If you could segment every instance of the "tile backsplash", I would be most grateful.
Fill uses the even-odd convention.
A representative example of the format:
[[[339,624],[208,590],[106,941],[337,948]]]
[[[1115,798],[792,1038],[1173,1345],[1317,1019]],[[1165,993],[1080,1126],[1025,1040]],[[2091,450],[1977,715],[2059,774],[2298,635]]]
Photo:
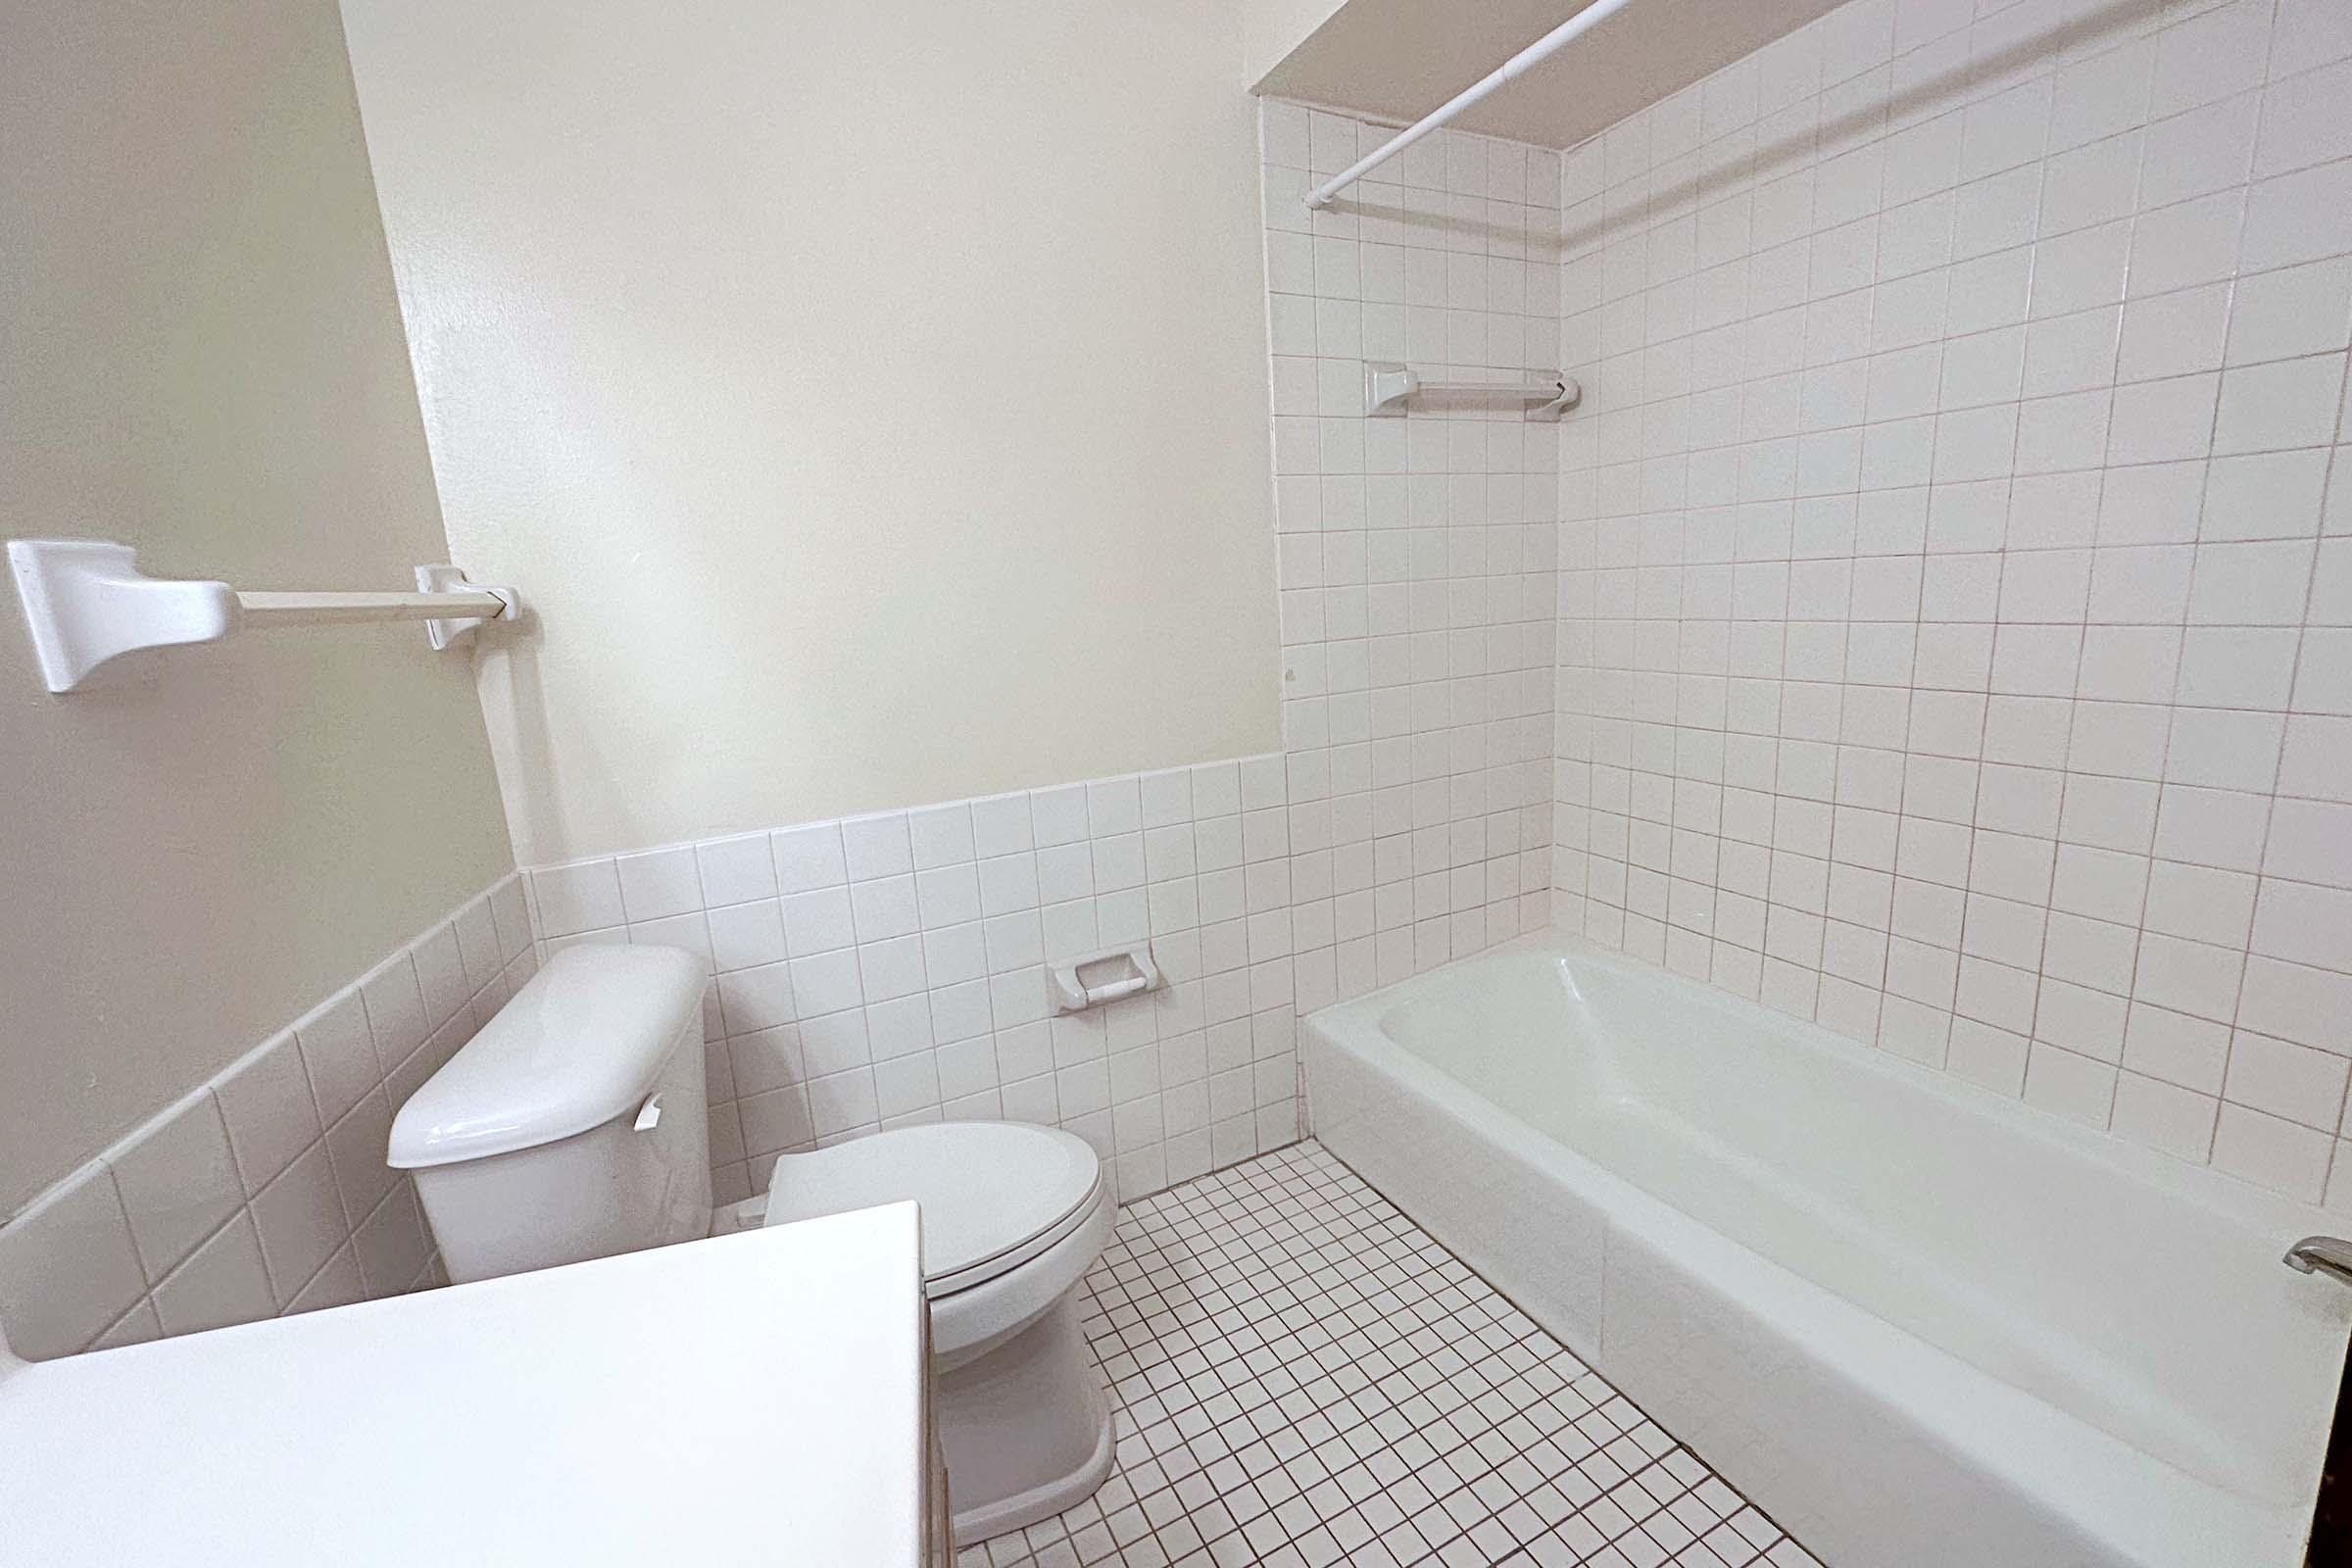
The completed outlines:
[[[776,1157],[885,1128],[946,1118],[1019,1119],[1084,1135],[1114,1169],[1121,1198],[1132,1198],[1291,1142],[1298,1135],[1291,923],[1295,821],[1282,758],[1266,756],[808,824],[532,869],[527,880],[544,944],[627,941],[674,945],[705,956],[715,978],[705,999],[714,1197],[722,1204],[763,1190]],[[1160,991],[1078,1014],[1049,1017],[1044,961],[1146,940],[1168,982]]]
[[[439,1280],[439,1264],[409,1176],[385,1166],[385,1144],[395,1109],[495,1012],[537,965],[522,879],[512,874],[59,1183],[0,1229],[0,1322],[16,1354],[38,1359],[402,1293]]]
[[[2352,1206],[2352,1154],[2339,1139],[2352,1017],[2352,479],[2341,423],[2352,289],[2352,10],[2339,1],[1857,0],[1564,155],[1561,293],[1566,357],[1589,400],[1560,430],[1559,920],[1596,939],[2012,1096],[2301,1198]]]

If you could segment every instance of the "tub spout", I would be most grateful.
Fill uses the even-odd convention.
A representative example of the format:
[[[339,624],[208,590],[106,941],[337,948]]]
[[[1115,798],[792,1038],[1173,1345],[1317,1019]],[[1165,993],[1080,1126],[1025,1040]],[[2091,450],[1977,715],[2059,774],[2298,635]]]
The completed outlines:
[[[2306,1274],[2321,1272],[2346,1284],[2352,1284],[2352,1241],[2327,1236],[2310,1236],[2296,1243],[2284,1255],[2283,1260],[2288,1266]]]

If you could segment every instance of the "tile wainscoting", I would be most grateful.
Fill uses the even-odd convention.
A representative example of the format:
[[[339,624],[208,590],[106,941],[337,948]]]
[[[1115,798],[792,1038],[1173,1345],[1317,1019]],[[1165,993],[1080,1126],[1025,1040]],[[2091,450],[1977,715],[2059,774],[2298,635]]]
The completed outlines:
[[[385,1166],[386,1140],[395,1109],[494,1013],[536,968],[533,932],[520,876],[513,873],[44,1193],[0,1230],[0,1317],[14,1351],[33,1360],[397,1294],[438,1281],[440,1267],[409,1176]]]
[[[1283,758],[1264,756],[829,821],[536,868],[526,878],[545,952],[572,942],[660,942],[703,955],[716,980],[705,997],[714,1195],[723,1203],[763,1190],[775,1157],[881,1129],[946,1118],[1012,1119],[1065,1128],[1091,1141],[1129,1199],[1292,1142],[1298,1137],[1293,849],[1320,819],[1314,803],[1292,804]],[[1045,960],[1146,940],[1167,980],[1161,991],[1073,1016],[1049,1016]]]

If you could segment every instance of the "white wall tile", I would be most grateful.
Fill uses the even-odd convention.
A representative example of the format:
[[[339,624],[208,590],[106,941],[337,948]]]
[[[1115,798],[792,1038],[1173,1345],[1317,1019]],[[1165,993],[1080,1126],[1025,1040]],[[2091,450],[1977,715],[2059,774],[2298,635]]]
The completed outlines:
[[[0,1314],[19,1352],[46,1357],[365,1297],[352,1239],[397,1204],[416,1212],[407,1178],[383,1164],[393,1105],[443,1062],[537,965],[522,876],[509,875],[286,1030],[272,1036],[0,1227]],[[416,1263],[401,1278],[374,1281],[378,1295],[437,1281],[420,1216],[403,1240]]]
[[[324,1139],[349,1222],[355,1229],[401,1178],[384,1163],[394,1109],[385,1091],[380,1088],[362,1098],[358,1104],[328,1128]]]
[[[351,1235],[324,1145],[315,1140],[308,1150],[253,1197],[252,1209],[263,1253],[276,1299],[289,1304]]]
[[[985,859],[1029,851],[1035,846],[1027,794],[1010,794],[974,801],[970,808],[975,858]]]
[[[787,955],[785,930],[779,901],[770,898],[710,909],[707,915],[710,958],[718,971],[725,972],[780,964]]]
[[[854,883],[909,873],[913,864],[906,813],[886,813],[849,819],[839,825],[844,847],[849,880]]]
[[[356,983],[294,1026],[298,1048],[307,1071],[320,1124],[340,1119],[383,1074],[376,1057],[360,990]]]
[[[286,1308],[288,1312],[318,1310],[330,1306],[350,1304],[367,1298],[366,1287],[353,1250],[347,1244],[337,1251]]]
[[[775,832],[769,836],[781,891],[788,894],[810,892],[847,883],[848,879],[846,857],[840,824],[830,822]]]
[[[1594,938],[2175,1154],[2308,1197],[2327,1184],[2342,1087],[2324,1020],[2349,1005],[2352,837],[2352,559],[2313,545],[2352,510],[2340,450],[2352,296],[2352,140],[2339,105],[2352,35],[2327,5],[2241,0],[2126,18],[2012,6],[1960,32],[1896,9],[1889,70],[1836,101],[1850,129],[1767,171],[1731,170],[1694,224],[1704,268],[1732,280],[1694,317],[1636,258],[1681,246],[1674,216],[1648,204],[1631,131],[1609,131],[1563,159],[1591,212],[1561,260],[1562,327],[1588,399],[1557,431],[1558,557],[1551,877],[1556,917]],[[1765,54],[1697,85],[1699,160],[1740,124]],[[1781,59],[1778,107],[1803,125],[1834,113],[1802,62]],[[1405,753],[1392,821],[1411,825],[1422,771]],[[2002,67],[1971,83],[1945,54],[1993,47]],[[1847,295],[1872,300],[1867,340],[1838,324]],[[1849,5],[1813,30],[1831,36],[1878,20]],[[1848,242],[1877,221],[1876,271]]]
[[[149,1280],[160,1280],[244,1203],[245,1195],[232,1158],[227,1133],[209,1086],[178,1103],[155,1122],[134,1134],[128,1146],[111,1159],[120,1196]]]
[[[1146,832],[1194,835],[1191,813],[1200,803],[1227,808],[1213,841],[1228,845],[1239,908],[1243,833],[1243,763],[1223,763],[798,827],[752,838],[769,845],[782,898],[759,897],[630,926],[632,939],[679,941],[692,921],[713,959],[710,1083],[714,1193],[754,1193],[777,1155],[942,1114],[1043,1119],[1099,1138],[1129,1181],[1166,1168],[1164,1126],[1149,1137],[1131,1116],[1123,1131],[1082,1076],[1065,1086],[1051,1076],[1054,1058],[1032,1045],[1049,1039],[1040,963],[1049,954],[1091,952],[1102,943],[1152,942],[1171,987],[1159,1006],[1132,1014],[1149,1044],[1166,1017],[1168,1028],[1197,1027],[1206,984],[1239,980],[1245,1008],[1263,988],[1266,1005],[1288,1018],[1288,978],[1252,982],[1246,946],[1204,970],[1189,864],[1163,840],[1160,869],[1187,866],[1154,886]],[[1267,899],[1288,900],[1287,768],[1275,758],[1250,764],[1250,798],[1263,814],[1258,848]],[[1295,1046],[1270,1047],[1282,1076],[1282,1118],[1296,1126]],[[364,1123],[327,1136],[328,1150],[365,1141]],[[1256,1152],[1256,1089],[1248,1098],[1248,1152]],[[748,892],[759,886],[756,868],[721,891]],[[711,846],[684,846],[707,868]]]
[[[49,1190],[0,1231],[0,1316],[15,1353],[30,1358],[47,1358],[77,1350],[143,1297],[147,1287],[132,1235],[109,1166],[95,1161]]]
[[[461,908],[451,921],[452,932],[458,944],[468,986],[477,993],[499,976],[509,956],[502,950],[497,920],[486,893]],[[514,877],[511,883],[518,893],[521,881]],[[236,1130],[232,1119],[232,1136]]]
[[[712,908],[775,896],[778,890],[770,842],[766,834],[749,834],[698,844],[695,849],[705,907]]]
[[[372,1048],[382,1073],[387,1074],[427,1039],[430,1030],[414,963],[405,951],[388,959],[361,981],[360,992]]]
[[[2214,1167],[2308,1201],[2318,1202],[2324,1194],[2332,1147],[2331,1140],[2322,1132],[2226,1101],[2220,1108],[2211,1157]]]
[[[321,1128],[292,1030],[276,1036],[231,1067],[216,1085],[216,1096],[245,1194],[254,1196],[318,1138]]]
[[[803,958],[853,946],[857,938],[851,896],[847,886],[835,886],[788,896],[780,902],[789,952],[794,958]]]
[[[619,926],[625,917],[617,872],[612,859],[594,859],[534,870],[529,877],[541,931],[550,938]]]
[[[403,1182],[355,1229],[351,1244],[365,1286],[372,1298],[400,1293],[410,1289],[423,1273],[431,1257],[430,1240],[412,1186]]]
[[[895,874],[853,884],[851,892],[854,921],[859,942],[871,942],[903,936],[919,929],[920,921],[913,876],[906,874]]]
[[[639,922],[687,913],[704,907],[703,892],[694,849],[682,846],[617,857],[615,862],[623,909],[628,921]]]
[[[156,1288],[153,1300],[165,1334],[174,1335],[201,1331],[272,1315],[276,1307],[252,1216],[242,1210]]]
[[[968,862],[975,858],[972,808],[961,803],[926,808],[909,813],[909,832],[913,862],[919,871]]]
[[[2274,70],[2281,74],[2294,69],[2328,64],[2352,55],[2352,16],[2330,0],[2281,0],[2276,19],[2273,40]]]

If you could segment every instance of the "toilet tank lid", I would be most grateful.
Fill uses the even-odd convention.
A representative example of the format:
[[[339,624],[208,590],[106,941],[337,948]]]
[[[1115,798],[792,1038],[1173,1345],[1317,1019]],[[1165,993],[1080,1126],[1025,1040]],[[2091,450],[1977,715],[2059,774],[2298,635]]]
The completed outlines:
[[[390,1132],[388,1165],[411,1170],[471,1160],[553,1143],[633,1110],[658,1081],[673,1042],[699,1014],[707,974],[702,960],[679,949],[655,946],[581,945],[561,950],[401,1107]],[[704,1114],[700,1105],[668,1107],[686,1115]]]

